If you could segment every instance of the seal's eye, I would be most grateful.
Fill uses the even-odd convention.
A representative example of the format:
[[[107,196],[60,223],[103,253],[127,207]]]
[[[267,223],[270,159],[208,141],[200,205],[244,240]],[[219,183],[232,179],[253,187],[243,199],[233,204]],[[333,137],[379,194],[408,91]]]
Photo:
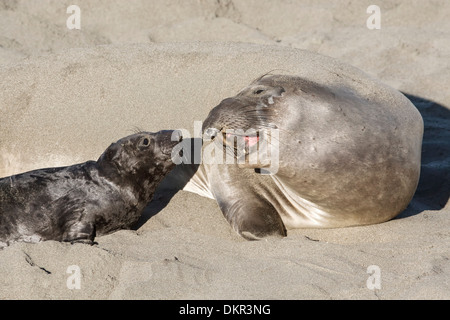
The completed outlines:
[[[139,146],[142,147],[147,147],[151,144],[151,140],[148,138],[144,138],[140,140]]]
[[[258,95],[264,92],[266,90],[260,89],[257,90],[256,91],[255,89],[254,94]]]

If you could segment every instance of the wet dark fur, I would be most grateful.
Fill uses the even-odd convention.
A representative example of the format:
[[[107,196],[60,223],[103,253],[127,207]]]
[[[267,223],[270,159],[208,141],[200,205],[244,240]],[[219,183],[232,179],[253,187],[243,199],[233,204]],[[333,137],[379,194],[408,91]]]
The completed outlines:
[[[140,132],[122,139],[111,145],[100,157],[97,161],[92,161],[67,167],[42,169],[0,179],[0,247],[15,241],[35,242],[49,240],[92,243],[96,235],[108,234],[117,230],[129,228],[137,221],[145,207],[151,199],[158,184],[174,166],[171,160],[171,150],[179,141],[171,141],[172,131],[162,131],[157,133]]]

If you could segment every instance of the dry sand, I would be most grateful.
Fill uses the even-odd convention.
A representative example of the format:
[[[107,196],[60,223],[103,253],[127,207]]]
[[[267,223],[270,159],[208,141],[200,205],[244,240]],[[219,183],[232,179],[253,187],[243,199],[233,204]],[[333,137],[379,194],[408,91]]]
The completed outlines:
[[[184,128],[193,133],[194,121],[202,121],[210,109],[226,97],[233,95],[257,76],[274,69],[324,79],[330,67],[341,67],[337,62],[321,69],[327,59],[302,49],[332,57],[358,68],[408,95],[421,112],[425,123],[421,180],[416,195],[407,210],[397,219],[378,225],[340,229],[290,231],[286,239],[254,242],[244,241],[231,230],[214,201],[181,191],[172,196],[159,192],[146,212],[137,230],[126,230],[98,238],[95,246],[50,241],[37,244],[17,243],[0,251],[0,299],[368,299],[450,299],[450,112],[450,3],[446,1],[376,1],[381,9],[381,30],[369,30],[366,25],[368,2],[334,1],[207,0],[201,1],[77,0],[81,10],[81,30],[67,30],[66,25],[68,1],[0,0],[0,177],[41,167],[67,165],[97,158],[111,142],[140,128],[151,131],[167,128]],[[381,289],[369,290],[367,268],[374,265],[380,269]],[[78,266],[81,272],[80,289],[68,289],[68,266]]]

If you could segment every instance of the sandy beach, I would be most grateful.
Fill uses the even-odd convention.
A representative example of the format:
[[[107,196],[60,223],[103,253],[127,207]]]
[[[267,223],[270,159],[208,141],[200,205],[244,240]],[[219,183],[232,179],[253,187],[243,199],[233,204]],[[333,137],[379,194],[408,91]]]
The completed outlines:
[[[0,178],[39,168],[69,165],[95,159],[113,142],[140,129],[148,131],[183,128],[194,134],[195,123],[204,120],[210,110],[226,97],[233,96],[257,77],[273,70],[332,82],[328,75],[333,68],[348,68],[355,73],[362,72],[404,93],[420,111],[425,124],[420,182],[412,202],[399,217],[382,224],[338,229],[289,229],[287,237],[280,240],[246,241],[232,230],[214,200],[183,191],[168,193],[159,189],[135,230],[124,230],[97,238],[94,246],[47,241],[36,244],[16,243],[0,251],[0,299],[450,299],[450,47],[450,2],[443,0],[428,1],[410,0],[377,1],[381,17],[380,29],[369,29],[366,22],[372,14],[365,11],[373,3],[365,1],[261,0],[78,0],[76,4],[80,9],[80,29],[69,29],[67,8],[74,3],[66,0],[0,0]],[[373,270],[377,270],[378,285],[373,287]]]

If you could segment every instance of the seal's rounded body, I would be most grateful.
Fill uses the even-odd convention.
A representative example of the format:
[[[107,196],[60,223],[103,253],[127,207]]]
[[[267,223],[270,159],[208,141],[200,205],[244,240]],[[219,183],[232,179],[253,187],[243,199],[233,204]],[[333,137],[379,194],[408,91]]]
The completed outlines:
[[[0,247],[15,241],[36,242],[46,240],[92,242],[96,235],[103,235],[120,229],[129,228],[137,221],[146,205],[151,199],[158,184],[174,166],[171,160],[171,150],[178,141],[171,141],[173,131],[163,131],[156,133],[143,132],[126,137],[111,145],[98,160],[66,167],[41,169],[0,179]]]
[[[368,92],[362,87],[324,85],[293,76],[270,75],[262,77],[233,97],[224,100],[210,112],[203,125],[206,135],[212,138],[233,129],[264,131],[268,129],[278,131],[276,139],[279,157],[276,170],[269,175],[262,175],[260,169],[270,168],[270,164],[205,164],[201,166],[185,189],[215,198],[228,221],[243,236],[250,239],[271,235],[286,235],[286,229],[310,227],[329,228],[362,225],[384,222],[394,217],[404,210],[412,198],[417,186],[420,172],[421,146],[423,131],[423,121],[418,111],[410,101],[399,92],[381,84],[372,85],[378,92]],[[246,137],[247,141],[255,141],[255,137]],[[212,143],[223,143],[217,137]]]

